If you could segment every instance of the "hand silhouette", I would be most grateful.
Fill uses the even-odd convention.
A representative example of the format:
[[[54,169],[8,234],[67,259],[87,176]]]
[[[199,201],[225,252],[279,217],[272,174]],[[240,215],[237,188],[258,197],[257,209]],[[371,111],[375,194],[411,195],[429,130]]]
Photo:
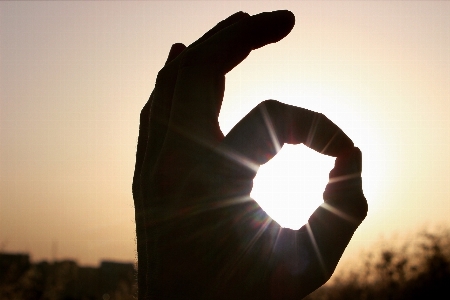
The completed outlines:
[[[361,153],[344,133],[324,115],[271,100],[264,101],[250,112],[225,137],[219,128],[218,117],[224,92],[226,74],[248,56],[251,51],[267,44],[279,41],[291,31],[296,20],[290,11],[277,11],[250,16],[240,11],[221,22],[188,47],[178,43],[172,46],[166,64],[158,74],[155,87],[141,114],[133,188],[135,205],[138,260],[138,281],[139,299],[298,299],[307,295],[329,279],[353,233],[367,214],[367,204],[362,192],[361,177]],[[325,203],[315,211],[305,226],[298,230],[282,228],[264,212],[250,196],[253,180],[259,166],[273,157],[284,143],[303,143],[315,150],[337,158],[324,194]]]

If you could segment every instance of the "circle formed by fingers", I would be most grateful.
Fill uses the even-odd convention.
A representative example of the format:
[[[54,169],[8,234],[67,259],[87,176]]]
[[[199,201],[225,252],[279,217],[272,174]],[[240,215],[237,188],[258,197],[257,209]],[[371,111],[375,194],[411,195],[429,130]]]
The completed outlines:
[[[284,145],[281,150],[275,157],[265,164],[261,166],[254,180],[253,189],[251,195],[266,212],[283,227],[297,230],[306,223],[312,214],[323,201],[322,193],[328,181],[328,173],[332,168],[334,163],[334,159],[328,156],[322,155],[310,149],[303,145]]]
[[[353,142],[341,129],[322,114],[318,113],[302,108],[289,105],[273,100],[267,100],[262,102],[244,117],[228,134],[223,141],[221,146],[225,148],[231,149],[256,164],[261,165],[265,163],[275,155],[281,148],[282,144],[298,144],[303,143],[308,147],[320,153],[336,157],[348,151],[353,148]]]

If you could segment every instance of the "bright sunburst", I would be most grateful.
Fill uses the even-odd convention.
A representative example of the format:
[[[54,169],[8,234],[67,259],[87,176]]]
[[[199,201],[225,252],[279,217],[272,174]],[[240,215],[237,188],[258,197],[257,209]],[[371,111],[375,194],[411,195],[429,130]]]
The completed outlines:
[[[303,145],[290,145],[286,144],[276,156],[267,163],[261,166],[254,181],[254,185],[251,195],[271,217],[275,220],[283,227],[298,229],[306,223],[309,217],[314,211],[323,201],[322,194],[328,181],[328,175],[334,164],[334,158],[316,152]]]

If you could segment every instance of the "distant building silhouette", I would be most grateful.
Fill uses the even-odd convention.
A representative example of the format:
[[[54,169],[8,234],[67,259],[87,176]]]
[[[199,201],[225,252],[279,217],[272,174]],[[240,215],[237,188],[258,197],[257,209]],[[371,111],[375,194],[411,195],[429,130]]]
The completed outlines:
[[[6,253],[0,253],[0,283],[7,282],[14,282],[18,280],[26,270],[30,269],[30,264],[29,255],[17,253],[18,254]]]
[[[136,292],[136,272],[133,263],[123,263],[108,261],[102,262],[99,268],[89,267],[79,267],[75,261],[69,260],[58,261],[51,263],[44,261],[34,264],[30,263],[29,255],[25,254],[20,254],[0,253],[0,299],[92,299],[134,299]]]

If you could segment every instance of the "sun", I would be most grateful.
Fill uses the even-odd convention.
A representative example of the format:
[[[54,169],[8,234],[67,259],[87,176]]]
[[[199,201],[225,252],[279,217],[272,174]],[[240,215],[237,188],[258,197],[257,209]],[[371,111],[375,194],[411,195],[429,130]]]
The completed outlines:
[[[302,145],[293,145],[285,144],[277,155],[267,163],[261,166],[254,180],[254,184],[251,195],[269,215],[283,227],[297,229],[306,224],[310,216],[314,211],[323,201],[322,194],[328,181],[328,175],[334,164],[334,158],[319,153]]]

